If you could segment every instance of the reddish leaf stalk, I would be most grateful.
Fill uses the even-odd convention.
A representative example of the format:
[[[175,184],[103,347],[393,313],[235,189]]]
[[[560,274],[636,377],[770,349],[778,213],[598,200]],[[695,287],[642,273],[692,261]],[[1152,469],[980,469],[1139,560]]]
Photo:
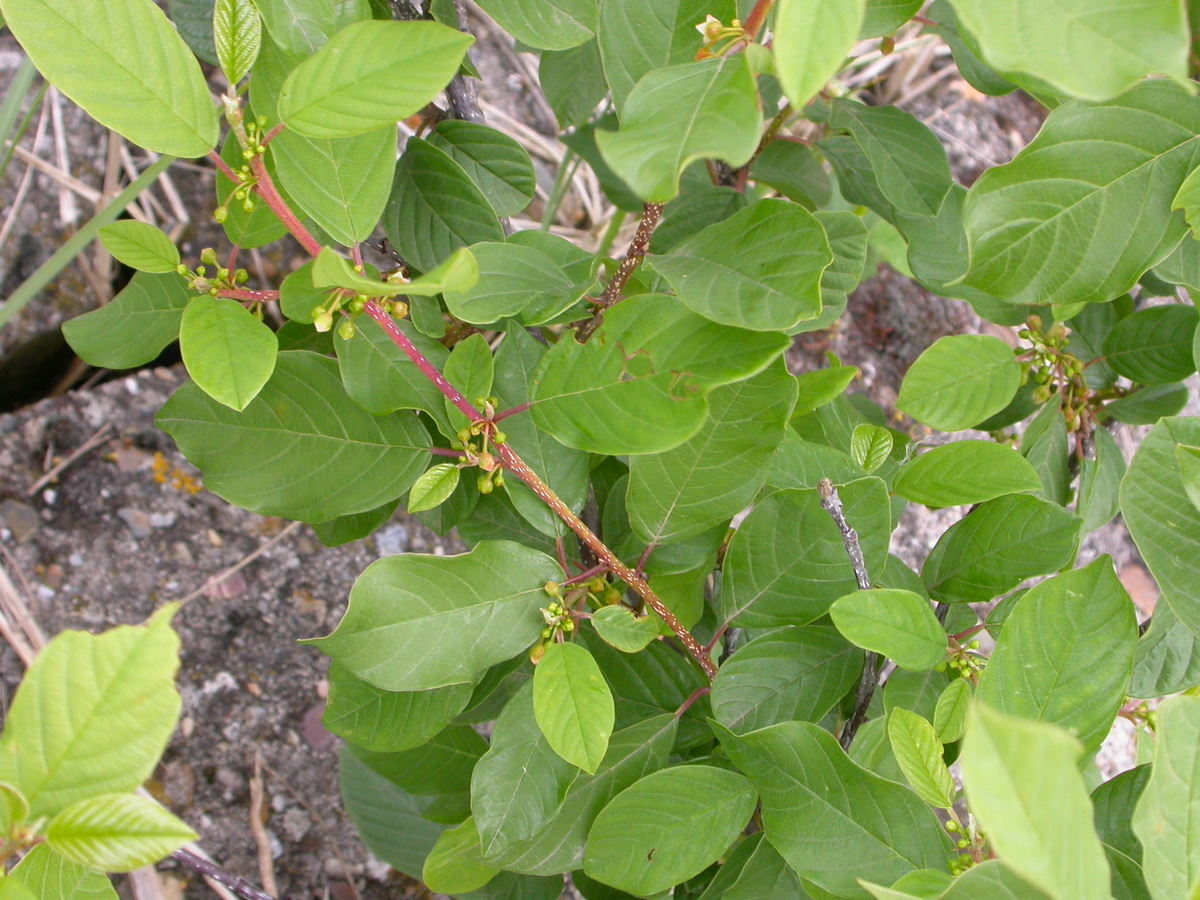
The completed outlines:
[[[231,181],[236,183],[238,179],[237,175],[229,166],[217,152],[216,150],[209,151],[209,158],[213,161],[215,166]]]
[[[763,26],[771,8],[775,0],[757,0],[751,12],[743,24],[744,31],[749,35],[750,39],[754,40]]]
[[[255,155],[249,162],[256,181],[255,191],[275,214],[293,236],[310,255],[317,256],[321,248],[319,242],[302,224],[279,194],[268,173],[262,155]]]
[[[702,697],[712,692],[711,688],[706,686],[697,689],[690,694],[675,712],[674,719],[680,719],[693,704]]]

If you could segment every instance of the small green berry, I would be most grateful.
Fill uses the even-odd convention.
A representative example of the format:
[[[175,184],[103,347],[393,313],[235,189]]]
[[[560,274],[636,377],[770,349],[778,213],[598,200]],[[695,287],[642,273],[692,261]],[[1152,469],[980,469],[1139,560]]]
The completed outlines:
[[[970,846],[970,841],[964,838],[961,838],[956,843],[956,847],[960,849],[964,849]]]
[[[503,474],[500,470],[496,470],[493,477],[494,484],[498,487],[503,487],[505,482]]]
[[[247,282],[249,278],[249,274],[247,270],[243,268],[238,268],[234,274],[234,281],[238,284],[243,284]]]

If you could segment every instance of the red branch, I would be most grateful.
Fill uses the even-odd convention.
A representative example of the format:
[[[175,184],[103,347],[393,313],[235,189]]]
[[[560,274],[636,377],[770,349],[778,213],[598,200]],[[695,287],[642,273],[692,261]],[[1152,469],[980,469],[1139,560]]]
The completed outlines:
[[[279,194],[266,169],[262,156],[254,155],[250,162],[251,168],[256,180],[255,191],[281,221],[293,236],[310,255],[317,256],[321,248],[320,243],[306,229]]]

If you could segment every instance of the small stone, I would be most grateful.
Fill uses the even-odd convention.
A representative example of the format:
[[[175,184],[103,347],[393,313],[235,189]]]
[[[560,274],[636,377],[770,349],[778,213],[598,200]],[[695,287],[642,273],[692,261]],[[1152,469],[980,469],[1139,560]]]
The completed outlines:
[[[124,380],[124,386],[127,392],[132,396],[137,396],[141,390],[135,378],[131,377]]]
[[[223,540],[218,533],[211,529],[207,529],[205,536],[209,544],[214,547],[219,547],[223,546]]]
[[[177,542],[172,546],[171,555],[172,560],[178,565],[192,567],[195,563],[194,558],[190,550],[186,544],[182,542]]]
[[[46,601],[54,598],[57,592],[52,588],[43,584],[37,586],[35,590],[36,595],[39,600]]]
[[[207,697],[222,691],[235,691],[237,688],[237,683],[233,676],[227,671],[220,671],[217,675],[205,682],[200,692]]]
[[[281,821],[282,829],[290,842],[297,843],[311,830],[312,824],[307,813],[300,809],[294,807],[283,814]]]
[[[54,505],[57,499],[57,490],[49,488],[44,490],[42,496],[43,502],[49,505]]]
[[[214,778],[216,782],[232,795],[239,795],[246,791],[247,787],[246,779],[239,773],[231,769],[225,767],[217,768]]]
[[[84,564],[84,559],[79,553],[73,553],[68,556],[68,562],[72,567],[77,568]]]
[[[396,523],[379,530],[374,535],[376,550],[382,556],[391,556],[403,553],[408,547],[409,539],[408,530],[404,524]]]
[[[61,566],[55,563],[50,565],[46,568],[43,580],[45,584],[56,591],[61,589],[65,579],[65,573]]]
[[[152,531],[152,526],[150,516],[140,510],[130,507],[123,507],[117,511],[117,515],[126,525],[135,538],[144,538],[150,535]]]
[[[185,716],[180,721],[179,726],[180,734],[185,740],[191,737],[195,730],[195,721],[190,717]]]
[[[334,746],[335,736],[324,727],[322,720],[325,704],[319,703],[310,708],[304,716],[300,730],[302,737],[316,752],[326,752]]]
[[[326,679],[319,679],[314,686],[315,690],[318,697],[323,700],[327,699],[329,691],[329,681]]]
[[[205,588],[204,595],[215,600],[230,600],[241,596],[247,591],[247,583],[242,572],[238,571],[215,583]]]
[[[170,527],[177,521],[177,515],[173,513],[151,513],[149,519],[151,526],[158,529]]]
[[[14,500],[6,500],[0,503],[0,526],[7,528],[18,543],[22,543],[30,539],[40,527],[41,521],[37,512],[27,504]]]
[[[164,765],[161,781],[164,794],[174,809],[185,809],[191,805],[193,801],[196,787],[196,777],[191,767],[185,762],[181,760],[176,760]]]

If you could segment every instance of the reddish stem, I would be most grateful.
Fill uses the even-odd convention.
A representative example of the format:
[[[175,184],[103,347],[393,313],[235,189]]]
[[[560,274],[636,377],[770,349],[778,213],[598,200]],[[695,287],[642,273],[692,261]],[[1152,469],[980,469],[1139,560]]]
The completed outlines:
[[[751,12],[743,24],[744,31],[749,35],[751,40],[754,40],[763,26],[771,8],[775,0],[757,0]]]
[[[266,169],[262,155],[254,155],[249,163],[256,180],[255,191],[275,214],[293,236],[311,256],[317,256],[321,249],[320,244],[297,218],[277,191]]]
[[[433,455],[454,458],[463,458],[464,452],[445,448],[436,447],[430,447],[429,452]]]
[[[275,126],[264,136],[260,142],[262,146],[268,145],[286,126],[284,123],[280,122]]]
[[[587,581],[596,576],[604,574],[608,571],[606,566],[602,564],[593,567],[575,576],[569,578],[564,581],[562,585],[572,585],[581,583]]]
[[[217,296],[242,301],[257,302],[261,303],[272,302],[278,300],[279,292],[274,290],[264,291],[241,289],[224,289],[218,291]]]
[[[692,705],[703,696],[711,692],[711,688],[707,686],[695,689],[688,697],[674,713],[674,718],[678,720],[683,716],[690,707]]]
[[[657,542],[652,542],[646,546],[636,565],[635,570],[639,575],[643,574],[644,568],[654,550],[657,548]]]
[[[209,157],[214,163],[217,168],[231,181],[238,183],[238,176],[215,150],[209,151]]]
[[[523,403],[497,413],[492,417],[492,422],[497,422],[514,415],[527,411],[530,407],[530,403]]]

